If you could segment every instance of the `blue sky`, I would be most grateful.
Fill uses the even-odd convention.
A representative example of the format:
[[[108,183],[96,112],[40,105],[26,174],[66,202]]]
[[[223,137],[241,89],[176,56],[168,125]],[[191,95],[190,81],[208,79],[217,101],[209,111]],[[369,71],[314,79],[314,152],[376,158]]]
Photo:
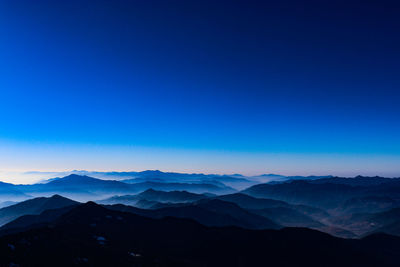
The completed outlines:
[[[0,6],[0,150],[0,170],[43,170],[86,169],[127,170],[158,169],[177,171],[238,172],[249,174],[268,172],[307,174],[323,173],[346,175],[360,174],[400,176],[400,82],[399,75],[400,63],[399,5],[391,2],[365,3],[361,5],[351,1],[333,3],[286,1],[273,2],[241,1],[225,2],[159,1],[1,1]]]

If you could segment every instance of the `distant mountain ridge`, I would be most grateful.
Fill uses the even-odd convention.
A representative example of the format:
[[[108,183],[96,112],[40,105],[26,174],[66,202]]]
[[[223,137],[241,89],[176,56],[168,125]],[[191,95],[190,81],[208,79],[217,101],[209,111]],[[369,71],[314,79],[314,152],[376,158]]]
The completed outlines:
[[[29,185],[0,184],[0,197],[11,195],[25,199],[31,196],[49,196],[55,194],[61,194],[73,199],[82,201],[105,198],[103,196],[109,196],[125,194],[136,194],[151,188],[156,190],[171,191],[177,190],[198,193],[206,193],[223,194],[236,192],[236,190],[221,183],[220,184],[203,182],[204,183],[164,182],[143,182],[131,184],[122,181],[108,180],[104,180],[87,176],[83,176],[72,174],[62,178],[52,179],[48,182]],[[6,199],[9,201],[12,197]]]
[[[153,201],[163,203],[185,203],[190,202],[197,201],[201,199],[208,198],[209,196],[202,194],[198,194],[192,193],[185,191],[167,191],[169,192],[163,191],[155,190],[151,188],[136,195],[131,195],[115,196],[96,202],[104,204],[120,204],[135,205],[138,201],[142,200]]]
[[[400,179],[395,178],[369,177],[343,178],[335,177],[333,178],[327,178],[312,180],[292,180],[281,183],[267,184],[261,184],[255,185],[244,190],[242,192],[251,196],[269,198],[286,201],[291,203],[302,204],[331,209],[336,207],[340,204],[353,198],[378,197],[383,197],[395,199],[400,199]]]
[[[112,180],[130,180],[130,182],[134,182],[155,181],[160,182],[164,181],[171,182],[193,182],[210,181],[221,182],[236,189],[243,189],[256,183],[262,183],[274,181],[281,181],[299,179],[313,179],[333,177],[334,176],[288,176],[276,174],[264,174],[252,176],[247,176],[240,174],[214,174],[192,173],[164,172],[158,170],[154,170],[123,172],[117,172],[115,171],[107,172],[76,170],[65,172],[26,172],[24,175],[38,177],[48,177],[47,180],[43,180],[40,182],[47,182],[48,180],[57,179],[56,177],[62,177],[74,174],[84,176],[88,176],[101,179]]]
[[[223,184],[238,190],[242,190],[256,184],[271,182],[278,183],[295,180],[310,180],[332,179],[341,178],[330,175],[320,176],[288,176],[276,174],[264,174],[252,176],[247,176],[239,174],[213,174],[191,173],[164,172],[157,170],[151,170],[135,172],[136,171],[126,172],[117,172],[113,171],[109,172],[90,171],[80,170],[72,170],[74,171],[62,172],[26,172],[25,175],[32,175],[36,177],[43,177],[41,183],[46,183],[60,178],[56,177],[64,177],[72,174],[76,175],[85,176],[106,180],[123,180],[127,183],[154,182],[163,183],[161,182],[171,183],[175,182],[180,183],[209,183],[219,185]],[[43,180],[46,176],[48,180]]]

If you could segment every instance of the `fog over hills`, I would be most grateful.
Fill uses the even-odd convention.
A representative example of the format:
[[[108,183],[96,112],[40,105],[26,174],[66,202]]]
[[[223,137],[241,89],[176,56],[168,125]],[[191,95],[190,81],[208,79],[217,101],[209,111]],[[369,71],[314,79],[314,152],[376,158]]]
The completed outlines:
[[[126,180],[133,183],[149,181],[158,182],[164,181],[173,182],[220,181],[228,184],[232,181],[232,185],[243,187],[247,187],[256,183],[262,183],[274,181],[285,181],[285,180],[331,178],[331,175],[323,176],[287,176],[276,174],[264,174],[253,176],[248,176],[240,174],[214,174],[192,173],[164,172],[157,170],[136,171],[122,172],[112,171],[106,172],[79,170],[71,170],[73,171],[55,172],[47,172],[33,171],[21,173],[18,175],[29,177],[34,181],[41,182],[46,182],[73,174],[84,176],[88,176],[105,180]]]
[[[194,254],[181,254],[171,251],[172,258],[166,258],[159,248],[149,244],[131,246],[126,238],[131,234],[138,235],[136,231],[127,230],[127,236],[123,237],[114,231],[113,227],[125,229],[146,221],[147,225],[140,226],[143,231],[156,231],[147,241],[161,242],[159,238],[170,236],[165,231],[176,233],[177,242],[183,242],[185,231],[200,229],[210,243],[213,239],[210,233],[217,230],[222,245],[229,247],[228,242],[261,242],[262,247],[274,250],[279,255],[283,255],[283,249],[294,249],[286,246],[272,248],[256,236],[260,236],[277,242],[276,238],[286,242],[293,242],[301,246],[317,249],[307,241],[314,236],[321,246],[318,258],[332,248],[333,244],[342,244],[355,255],[348,256],[349,262],[370,259],[366,266],[372,262],[382,262],[384,267],[398,264],[398,251],[392,247],[398,243],[400,216],[400,179],[377,177],[287,177],[268,175],[277,179],[266,183],[260,182],[258,178],[241,176],[165,173],[158,171],[137,172],[134,178],[130,177],[133,173],[104,174],[108,179],[75,174],[47,179],[39,183],[27,185],[0,183],[0,196],[7,206],[0,209],[0,245],[9,242],[16,252],[9,252],[0,261],[14,260],[24,262],[23,252],[32,248],[18,243],[21,238],[28,240],[37,254],[29,259],[36,261],[41,249],[54,250],[41,242],[55,238],[64,238],[69,231],[81,232],[81,237],[72,235],[63,242],[58,243],[59,249],[68,249],[70,245],[81,247],[85,254],[65,258],[66,262],[86,260],[97,261],[91,255],[99,249],[104,252],[104,260],[110,260],[124,250],[132,250],[134,254],[141,254],[139,258],[121,256],[121,266],[132,263],[139,264],[157,261],[172,263],[187,261],[197,264],[203,262]],[[252,253],[258,249],[247,243],[251,250],[236,243],[232,250],[243,249],[246,262],[262,259]],[[210,252],[212,261],[204,260],[211,266],[223,258]],[[199,240],[193,239],[188,247],[195,246],[197,240],[203,251],[208,251]],[[388,242],[381,251],[375,243]],[[183,249],[180,245],[167,243],[174,249]],[[157,231],[152,228],[153,224],[162,227]],[[244,235],[248,236],[227,237],[231,234]],[[82,248],[80,242],[88,242]],[[83,221],[77,220],[79,213]],[[306,262],[300,255],[298,260]],[[288,231],[285,227],[295,227]],[[143,236],[139,239],[143,241],[147,239]],[[375,252],[366,257],[371,250]],[[353,256],[360,253],[364,256]]]

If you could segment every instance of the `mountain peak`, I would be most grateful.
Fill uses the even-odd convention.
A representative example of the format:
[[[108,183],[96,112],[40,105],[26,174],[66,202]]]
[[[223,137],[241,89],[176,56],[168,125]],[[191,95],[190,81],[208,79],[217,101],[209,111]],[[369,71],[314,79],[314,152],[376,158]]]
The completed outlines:
[[[82,183],[87,182],[89,183],[97,181],[103,181],[103,180],[91,177],[84,175],[71,174],[67,176],[61,178],[53,179],[48,183],[51,184],[62,184],[67,182],[78,183]]]
[[[50,197],[48,198],[51,199],[66,199],[66,198],[58,194],[55,194]]]
[[[91,211],[89,212],[103,211],[101,212],[107,211],[107,209],[96,203],[92,201],[88,201],[88,202],[81,204],[72,210],[70,211],[73,212],[81,212],[85,213],[85,211],[87,212]]]
[[[87,178],[96,179],[85,175],[71,174],[62,178],[65,179],[83,179]]]

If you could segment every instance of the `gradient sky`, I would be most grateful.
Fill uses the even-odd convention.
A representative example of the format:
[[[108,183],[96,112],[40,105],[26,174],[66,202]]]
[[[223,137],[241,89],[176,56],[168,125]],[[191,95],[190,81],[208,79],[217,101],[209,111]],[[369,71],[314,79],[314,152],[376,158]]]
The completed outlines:
[[[176,171],[255,174],[269,172],[296,174],[379,175],[400,176],[400,5],[393,1],[299,1],[149,1],[21,1],[3,0],[0,6],[0,170],[7,171],[88,169],[93,170],[133,170],[156,169]]]

